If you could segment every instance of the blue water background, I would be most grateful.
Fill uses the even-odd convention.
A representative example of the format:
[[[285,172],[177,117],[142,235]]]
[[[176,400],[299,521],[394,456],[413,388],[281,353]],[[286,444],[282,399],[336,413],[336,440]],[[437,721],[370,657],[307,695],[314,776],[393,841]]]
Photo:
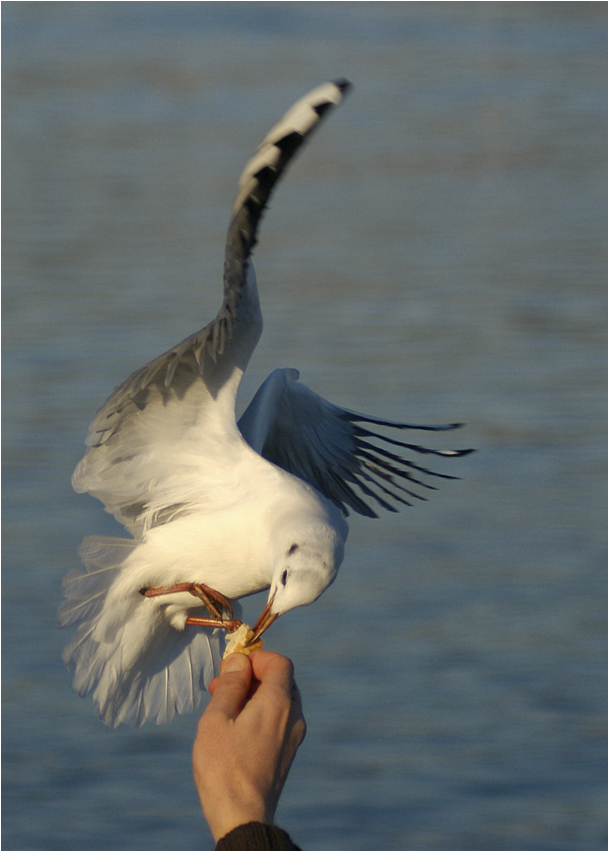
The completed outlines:
[[[220,303],[223,242],[238,174],[267,129],[295,99],[324,80],[346,75],[355,89],[303,152],[282,183],[264,220],[256,262],[266,327],[243,387],[243,403],[275,366],[296,366],[309,386],[338,404],[372,414],[419,422],[466,422],[463,432],[430,440],[479,448],[478,454],[443,467],[463,480],[445,483],[429,502],[374,521],[353,517],[347,556],[337,581],[315,605],[282,617],[269,633],[267,646],[293,658],[309,727],[276,816],[305,850],[605,849],[605,249],[606,5],[602,3],[3,3],[4,372],[4,843],[5,850],[192,850],[213,848],[191,780],[190,753],[197,716],[178,718],[166,727],[108,730],[73,691],[59,655],[67,637],[54,627],[61,577],[78,566],[76,550],[84,534],[117,532],[97,501],[71,492],[69,481],[94,410],[127,374],[212,319]],[[249,601],[246,613],[255,618],[264,599]]]

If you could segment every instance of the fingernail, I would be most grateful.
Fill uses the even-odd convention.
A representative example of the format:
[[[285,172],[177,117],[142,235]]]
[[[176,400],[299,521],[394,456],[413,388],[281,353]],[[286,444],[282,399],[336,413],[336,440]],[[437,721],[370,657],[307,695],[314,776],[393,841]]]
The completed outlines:
[[[244,670],[249,664],[247,657],[245,654],[237,652],[231,654],[223,661],[221,669],[222,673]]]

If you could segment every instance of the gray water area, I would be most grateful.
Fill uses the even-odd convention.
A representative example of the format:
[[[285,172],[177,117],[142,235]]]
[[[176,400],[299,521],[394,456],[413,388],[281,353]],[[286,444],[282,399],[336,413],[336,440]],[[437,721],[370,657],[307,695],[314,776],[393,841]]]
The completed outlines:
[[[336,582],[315,605],[287,614],[269,630],[267,646],[294,659],[309,731],[293,767],[276,819],[305,850],[589,850],[605,848],[605,727],[605,52],[605,3],[3,3],[4,163],[4,608],[4,850],[196,850],[213,848],[191,778],[190,753],[198,716],[178,717],[165,727],[107,729],[72,688],[59,654],[68,636],[54,627],[62,574],[78,567],[77,547],[87,533],[121,534],[99,503],[70,491],[70,473],[82,454],[87,423],[112,389],[138,367],[211,320],[220,305],[223,241],[239,171],[268,128],[294,100],[326,79],[349,77],[355,89],[304,150],[276,193],[262,227],[255,258],[266,328],[243,385],[243,405],[273,367],[294,365],[312,388],[343,407],[411,422],[465,422],[462,431],[428,438],[430,443],[478,448],[477,454],[439,465],[462,480],[443,483],[428,502],[373,521],[353,516],[346,558]],[[247,601],[245,614],[255,618],[265,598]]]

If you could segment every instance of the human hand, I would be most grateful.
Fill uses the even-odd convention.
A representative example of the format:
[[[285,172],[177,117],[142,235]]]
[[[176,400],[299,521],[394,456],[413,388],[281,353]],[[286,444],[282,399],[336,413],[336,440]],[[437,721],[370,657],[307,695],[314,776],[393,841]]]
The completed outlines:
[[[306,733],[306,728],[299,692],[293,680],[293,667],[290,660],[273,652],[257,651],[249,657],[241,653],[233,653],[222,663],[220,676],[208,685],[213,698],[200,719],[193,749],[194,777],[204,814],[216,841],[238,826],[253,821],[271,823],[294,756]]]

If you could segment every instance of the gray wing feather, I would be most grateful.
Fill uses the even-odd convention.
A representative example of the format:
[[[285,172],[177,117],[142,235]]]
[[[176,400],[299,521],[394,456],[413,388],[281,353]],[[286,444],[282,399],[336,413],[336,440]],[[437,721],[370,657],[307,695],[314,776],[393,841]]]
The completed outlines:
[[[261,334],[262,322],[254,272],[250,257],[262,215],[273,188],[300,147],[331,107],[340,102],[349,85],[345,80],[320,86],[298,101],[268,133],[242,174],[227,237],[224,270],[224,299],[218,315],[211,323],[135,372],[115,390],[91,423],[86,442],[90,449],[73,474],[73,486],[80,493],[87,491],[102,500],[109,511],[135,535],[163,520],[165,505],[181,509],[188,499],[179,489],[171,495],[160,497],[161,505],[150,504],[150,482],[165,483],[172,466],[172,446],[177,454],[184,441],[191,442],[198,412],[211,408],[221,389],[232,379],[231,390],[236,394],[238,383]],[[164,452],[148,453],[144,468],[142,460],[152,442],[161,438]],[[226,430],[235,429],[236,423],[225,423]],[[173,405],[181,404],[174,414]],[[112,440],[119,432],[121,440]]]
[[[273,372],[263,384],[239,421],[239,428],[246,441],[266,459],[304,480],[323,494],[346,513],[348,506],[364,516],[377,517],[376,513],[364,498],[369,498],[386,510],[397,512],[393,502],[411,506],[410,498],[424,500],[418,489],[435,489],[426,478],[455,479],[451,475],[435,472],[387,449],[384,443],[417,453],[448,457],[458,457],[471,453],[472,449],[456,450],[437,450],[398,440],[367,428],[362,423],[371,424],[396,430],[415,429],[430,431],[444,431],[458,428],[461,423],[438,426],[408,424],[367,416],[333,405],[298,381],[299,373],[293,369],[280,369]]]
[[[123,419],[136,410],[145,408],[147,402],[146,392],[153,385],[157,393],[165,394],[170,387],[179,394],[192,382],[201,378],[211,381],[229,341],[233,339],[240,319],[252,328],[246,347],[248,359],[257,344],[262,328],[258,297],[242,305],[248,290],[255,289],[255,278],[249,272],[251,251],[255,244],[259,223],[274,186],[286,170],[287,165],[330,108],[339,103],[350,84],[344,80],[319,86],[295,104],[270,131],[247,164],[239,181],[239,192],[233,207],[233,213],[226,241],[224,266],[224,301],[214,321],[132,374],[111,396],[96,417],[89,434],[88,446],[98,446],[112,436]],[[246,286],[252,278],[254,288]]]

